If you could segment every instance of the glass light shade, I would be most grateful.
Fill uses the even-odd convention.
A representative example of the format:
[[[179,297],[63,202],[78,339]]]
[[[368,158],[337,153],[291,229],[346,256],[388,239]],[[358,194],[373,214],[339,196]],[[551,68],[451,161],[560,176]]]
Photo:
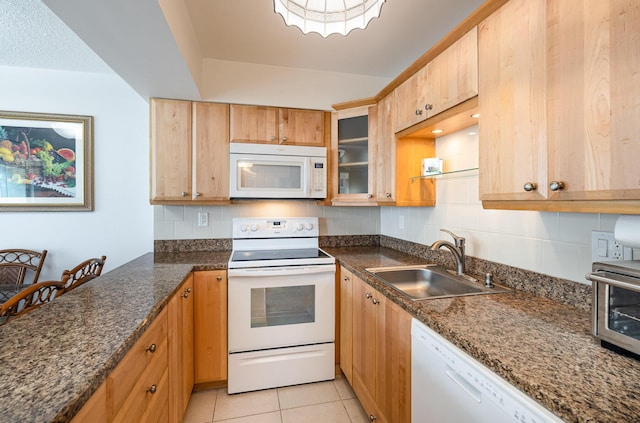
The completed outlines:
[[[294,25],[301,29],[303,33],[316,32],[324,37],[337,33],[345,36],[352,30],[357,28],[364,29],[372,19],[378,17],[382,6],[385,0],[274,0],[275,11],[283,16],[286,25],[290,26]]]

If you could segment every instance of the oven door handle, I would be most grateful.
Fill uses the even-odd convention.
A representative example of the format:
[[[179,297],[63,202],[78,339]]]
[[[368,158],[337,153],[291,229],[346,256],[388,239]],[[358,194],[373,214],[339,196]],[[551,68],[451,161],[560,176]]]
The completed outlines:
[[[331,264],[327,265],[302,266],[280,267],[250,268],[232,269],[228,269],[228,276],[231,277],[235,276],[240,277],[250,277],[273,276],[281,276],[306,274],[331,273],[335,273],[335,265]]]
[[[603,272],[593,272],[587,275],[587,279],[588,279],[594,282],[599,282],[608,284],[617,287],[634,291],[640,291],[640,285],[626,282],[616,279],[603,276],[607,273]]]

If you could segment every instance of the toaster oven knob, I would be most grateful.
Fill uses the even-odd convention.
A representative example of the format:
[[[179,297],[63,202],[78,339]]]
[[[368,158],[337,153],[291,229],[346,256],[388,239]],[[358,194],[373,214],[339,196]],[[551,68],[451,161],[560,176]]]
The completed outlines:
[[[312,223],[307,223],[306,226],[306,230],[312,230],[314,226],[313,225]]]

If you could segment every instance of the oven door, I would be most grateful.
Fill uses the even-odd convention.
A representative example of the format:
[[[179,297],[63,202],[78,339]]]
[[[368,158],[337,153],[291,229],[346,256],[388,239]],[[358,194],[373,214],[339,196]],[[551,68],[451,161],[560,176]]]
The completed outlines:
[[[328,342],[333,342],[335,337],[335,264],[328,265],[296,266],[266,268],[228,269],[228,341],[229,353]]]
[[[636,278],[602,271],[592,273],[589,277],[593,282],[593,299],[594,335],[600,339],[640,355],[640,280]]]

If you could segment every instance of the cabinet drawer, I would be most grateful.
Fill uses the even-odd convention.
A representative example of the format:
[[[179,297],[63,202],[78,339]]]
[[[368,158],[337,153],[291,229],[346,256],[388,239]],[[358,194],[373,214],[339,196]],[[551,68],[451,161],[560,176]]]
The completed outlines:
[[[167,368],[167,313],[166,308],[158,316],[114,370],[107,378],[107,387],[108,407],[113,413],[117,413],[127,398],[132,394],[132,390],[142,377],[148,367],[159,366],[154,361],[160,361]],[[155,380],[150,385],[159,381],[162,374],[160,373]]]
[[[137,381],[122,405],[117,411],[113,422],[155,422],[159,421],[161,415],[168,402],[168,365],[166,343],[163,343],[161,348],[156,351],[156,356],[144,370],[141,376]],[[155,387],[154,391],[150,390]]]

